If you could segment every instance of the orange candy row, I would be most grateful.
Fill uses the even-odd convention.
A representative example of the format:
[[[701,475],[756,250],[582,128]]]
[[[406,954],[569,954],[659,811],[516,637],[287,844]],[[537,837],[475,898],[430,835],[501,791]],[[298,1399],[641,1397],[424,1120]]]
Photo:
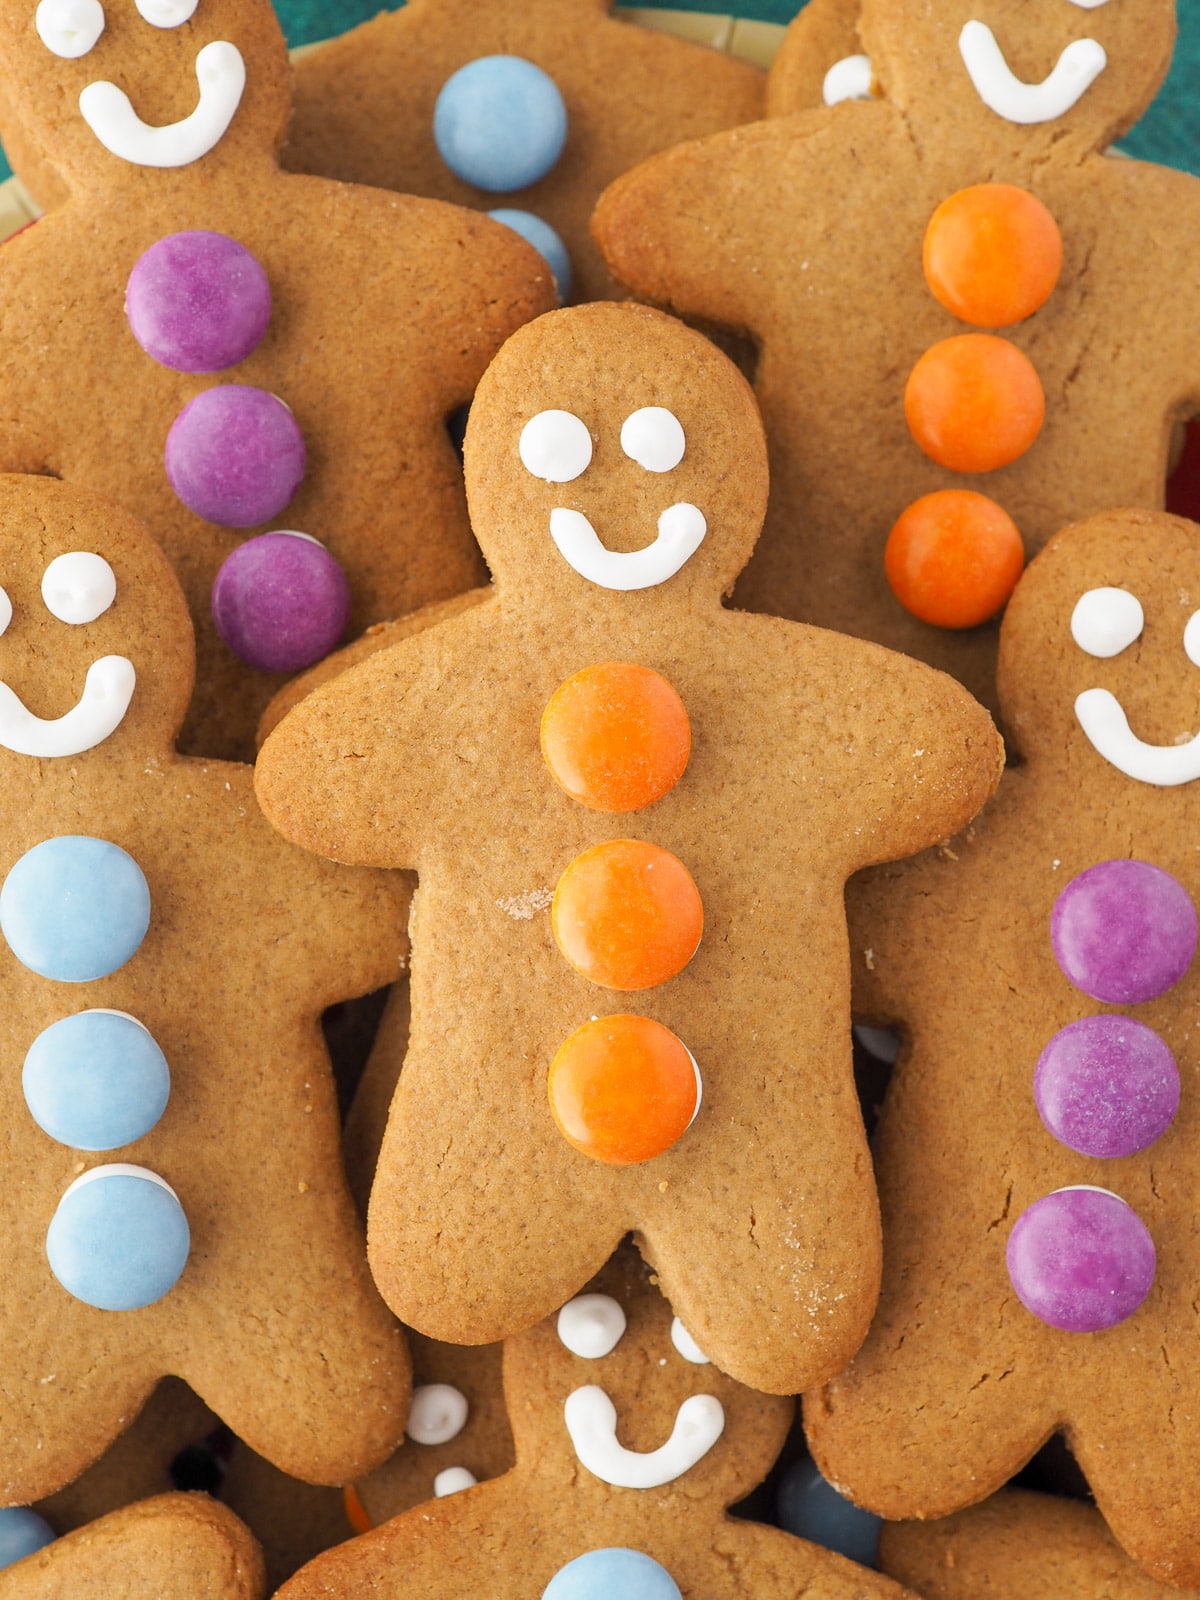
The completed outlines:
[[[543,755],[554,778],[571,798],[592,809],[622,813],[641,809],[666,795],[682,777],[691,753],[690,721],[679,695],[661,675],[637,664],[608,662],[584,669],[565,681],[552,696],[543,713],[540,736]]]
[[[608,1164],[624,1165],[643,1162],[665,1152],[686,1130],[700,1106],[700,1080],[695,1061],[680,1040],[661,1024],[640,1016],[624,1014],[591,1020],[575,1031],[560,1048],[551,1064],[548,1085],[551,1109],[559,1129],[570,1144],[584,1154]]]

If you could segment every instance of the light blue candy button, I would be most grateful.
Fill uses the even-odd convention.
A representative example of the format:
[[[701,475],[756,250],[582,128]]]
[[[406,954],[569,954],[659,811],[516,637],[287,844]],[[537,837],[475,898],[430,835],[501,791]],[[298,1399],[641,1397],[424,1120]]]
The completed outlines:
[[[574,1559],[558,1571],[543,1592],[542,1600],[626,1600],[682,1600],[681,1591],[664,1567],[643,1552],[621,1547],[610,1547],[588,1552]]]
[[[138,949],[149,927],[150,897],[145,877],[133,858],[113,843],[88,836],[59,836],[31,848],[14,865],[0,890],[0,930],[19,961],[41,976],[64,982],[88,982],[108,975],[124,965]]]
[[[66,1190],[48,1229],[46,1248],[51,1271],[63,1287],[77,1299],[103,1310],[134,1310],[151,1304],[163,1297],[175,1285],[187,1261],[191,1237],[186,1218],[176,1194],[158,1175],[137,1166],[113,1164],[91,1169]]]
[[[837,1492],[820,1473],[811,1458],[804,1457],[789,1468],[779,1485],[777,1506],[780,1523],[788,1532],[834,1551],[864,1566],[875,1567],[882,1519],[856,1506]]]
[[[6,1567],[41,1549],[57,1537],[47,1521],[37,1513],[26,1507],[0,1508],[0,1568]]]
[[[434,139],[440,155],[454,174],[464,181],[489,192],[509,193],[535,183],[552,169],[562,153],[567,133],[567,113],[561,94],[550,76],[531,62],[515,56],[495,55],[476,59],[452,74],[440,91],[434,110]]]
[[[135,1019],[118,1011],[87,1010],[55,1022],[36,1038],[25,1057],[22,1082],[26,1101],[33,1119],[51,1138],[86,1152],[112,1150],[141,1138],[155,1126],[167,1106],[171,1077],[164,1054],[148,1030]]]
[[[572,272],[569,254],[561,237],[553,227],[535,214],[523,210],[510,208],[498,208],[487,212],[490,217],[515,231],[540,253],[550,268],[560,302],[565,303],[571,293]]]

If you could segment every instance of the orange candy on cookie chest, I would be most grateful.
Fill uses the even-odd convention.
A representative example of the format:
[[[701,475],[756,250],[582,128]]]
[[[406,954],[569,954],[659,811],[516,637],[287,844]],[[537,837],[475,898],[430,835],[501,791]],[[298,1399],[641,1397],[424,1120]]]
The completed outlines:
[[[584,1154],[607,1164],[637,1164],[663,1153],[684,1133],[698,1110],[701,1094],[699,1072],[689,1051],[672,1032],[651,1019],[625,1014],[590,1020],[568,1037],[551,1063],[548,1084],[550,1104],[556,1122],[567,1141]]]
[[[1015,185],[979,184],[953,194],[936,209],[928,225],[923,246],[923,265],[926,281],[938,301],[961,320],[978,327],[1003,328],[1031,316],[1045,303],[1058,281],[1063,253],[1061,234],[1051,213],[1035,196]]]
[[[687,766],[691,742],[689,718],[677,692],[656,671],[635,664],[608,661],[582,670],[563,682],[548,702],[541,723],[541,749],[552,775],[571,798],[592,809],[614,812],[636,811],[662,797],[676,784]]]
[[[971,473],[989,472],[1019,459],[1033,444],[1044,420],[1045,400],[1039,377],[1027,357],[1010,342],[992,335],[968,334],[941,341],[922,355],[909,376],[904,397],[906,421],[917,444],[932,460],[956,472]]]
[[[552,931],[562,955],[581,975],[602,986],[622,990],[637,990],[665,983],[685,968],[699,944],[704,923],[700,895],[687,869],[673,854],[656,846],[633,840],[613,840],[599,844],[577,856],[560,878],[551,909]]]

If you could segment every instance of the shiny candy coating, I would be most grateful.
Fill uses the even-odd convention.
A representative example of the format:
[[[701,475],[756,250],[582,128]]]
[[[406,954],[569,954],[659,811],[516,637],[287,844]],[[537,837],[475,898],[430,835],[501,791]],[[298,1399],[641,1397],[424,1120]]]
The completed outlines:
[[[159,1300],[175,1285],[186,1264],[190,1246],[189,1226],[179,1201],[169,1187],[142,1168],[111,1166],[94,1169],[66,1190],[47,1233],[46,1249],[51,1271],[62,1286],[76,1298],[101,1310],[137,1310]]]
[[[1143,1222],[1123,1200],[1105,1190],[1077,1187],[1057,1191],[1031,1204],[1016,1221],[1007,1244],[1007,1267],[1013,1287],[1024,1306],[1044,1323],[1067,1332],[1096,1332],[1115,1326],[1138,1310],[1152,1287],[1156,1260],[1154,1244]]]
[[[570,296],[572,285],[572,271],[570,257],[566,246],[558,232],[539,216],[524,210],[509,208],[499,208],[488,211],[490,218],[514,230],[542,255],[551,271],[560,303],[565,303]]]
[[[638,810],[663,797],[679,781],[688,763],[691,745],[690,722],[682,701],[671,685],[652,669],[630,663],[606,662],[582,670],[561,684],[548,703],[542,718],[540,738],[543,755],[553,776],[570,797],[592,809],[618,813]]]
[[[1110,1014],[1082,1018],[1059,1031],[1043,1050],[1034,1073],[1034,1096],[1038,1111],[1048,1130],[1066,1146],[1084,1155],[1110,1159],[1135,1154],[1156,1141],[1173,1120],[1180,1100],[1180,1077],[1170,1048],[1151,1028],[1131,1018]]]
[[[1085,994],[1104,1003],[1130,1005],[1160,997],[1184,976],[1194,956],[1197,940],[1197,914],[1189,894],[1177,880],[1162,869],[1145,862],[1123,858],[1100,863],[1075,876],[1058,897],[1051,916],[1050,937],[1055,958],[1067,979]]]
[[[56,1538],[54,1531],[45,1519],[28,1507],[0,1507],[0,1570],[43,1548]]]
[[[973,627],[995,615],[1008,600],[1024,568],[1024,551],[1021,536],[1011,517],[991,498],[969,490],[939,490],[921,497],[906,508],[892,528],[885,549],[885,573],[895,597],[911,614],[932,625],[957,629]]]
[[[581,1153],[608,1164],[627,1165],[651,1159],[671,1147],[686,1130],[699,1107],[700,1089],[695,1061],[680,1040],[661,1024],[637,1015],[623,1014],[594,1019],[573,1032],[558,1050],[549,1070],[548,1091],[552,1113],[563,1136]]]
[[[271,291],[265,272],[253,255],[234,238],[208,230],[192,230],[169,235],[147,249],[132,269],[126,289],[126,311],[134,337],[143,350],[156,361],[176,371],[198,374],[214,373],[238,364],[253,352],[267,331],[272,309]]]
[[[619,1596],[621,1600],[681,1600],[681,1591],[664,1567],[648,1555],[624,1547],[611,1547],[587,1552],[563,1566],[543,1591],[542,1600],[615,1600]]]
[[[306,447],[298,425],[288,406],[267,391],[244,385],[221,385],[199,394],[180,411],[167,436],[164,466],[173,490],[188,509],[205,520],[225,527],[251,527],[278,515],[289,504],[306,471]]]
[[[163,1053],[147,1029],[131,1017],[113,1011],[91,1010],[60,1019],[42,1032],[29,1048],[21,1077],[26,1103],[35,1121],[51,1138],[79,1150],[96,1151],[115,1149],[143,1137],[159,1122],[168,1102],[171,1076]]]
[[[930,348],[914,365],[904,391],[905,418],[915,442],[926,455],[942,466],[963,473],[986,473],[1019,459],[1033,445],[1044,421],[1045,400],[1041,382],[1030,360],[1011,342],[990,334],[964,334],[944,340]]]
[[[338,644],[346,628],[351,608],[351,589],[342,567],[323,545],[306,535],[280,530],[247,540],[228,556],[217,573],[212,592],[212,612],[218,632],[234,654],[251,666],[269,672],[294,673],[318,662]]]
[[[64,982],[88,982],[105,976],[122,967],[137,951],[150,925],[150,896],[145,877],[131,856],[114,844],[94,837],[68,835],[48,839],[26,852],[11,869],[0,891],[0,929],[17,959],[40,976]]]
[[[979,327],[1005,327],[1036,313],[1053,291],[1061,270],[1063,247],[1058,225],[1045,205],[1028,191],[1010,184],[984,183],[957,192],[939,205],[928,223],[923,245],[923,269],[929,288],[942,305],[962,320]]]
[[[864,1566],[876,1566],[880,1530],[884,1519],[855,1505],[838,1492],[821,1474],[810,1456],[796,1461],[788,1468],[780,1482],[777,1494],[777,1507],[780,1524],[789,1533],[836,1552]]]
[[[601,843],[577,856],[559,879],[551,909],[552,930],[562,956],[584,977],[604,987],[627,991],[654,987],[674,977],[687,965],[700,943],[703,927],[703,911],[699,892],[685,866],[667,850],[636,840],[614,840]]]
[[[454,73],[441,88],[434,109],[434,138],[439,154],[457,178],[489,192],[507,193],[527,187],[545,176],[557,164],[567,137],[567,112],[560,92],[548,74],[532,63],[517,56],[497,55],[477,58]]]

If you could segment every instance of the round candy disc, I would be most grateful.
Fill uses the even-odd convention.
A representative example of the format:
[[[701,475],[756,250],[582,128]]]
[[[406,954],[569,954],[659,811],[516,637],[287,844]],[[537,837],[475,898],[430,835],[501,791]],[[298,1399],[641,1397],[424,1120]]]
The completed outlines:
[[[879,1537],[883,1519],[854,1505],[824,1479],[811,1457],[804,1457],[792,1464],[780,1482],[777,1495],[777,1507],[780,1524],[789,1533],[834,1551],[863,1566],[874,1567],[877,1560]]]
[[[234,654],[251,666],[264,671],[294,673],[318,662],[338,644],[349,619],[351,603],[350,585],[340,565],[323,545],[306,535],[286,530],[260,535],[243,543],[228,556],[217,573],[212,592],[212,612],[219,634]]]
[[[541,721],[541,749],[552,775],[570,797],[591,808],[612,813],[639,810],[666,795],[681,778],[689,760],[691,740],[689,719],[680,696],[656,671],[634,664],[608,661],[582,670],[564,682],[549,700]]]
[[[553,168],[562,152],[567,132],[567,112],[555,82],[535,64],[516,56],[493,55],[469,63],[450,76],[437,97],[434,114],[434,138],[440,156],[459,179],[490,192],[509,193],[537,182]]]
[[[306,467],[306,447],[298,425],[288,406],[267,391],[244,385],[221,385],[200,393],[181,410],[169,432],[165,450],[165,469],[172,488],[188,509],[205,520],[225,527],[248,528],[276,516],[287,506],[302,481]]]
[[[63,982],[85,982],[104,977],[122,967],[138,949],[149,927],[150,899],[147,881],[134,859],[113,843],[85,836],[59,836],[33,847],[15,863],[0,890],[0,929],[17,959],[41,976]]]
[[[145,352],[161,364],[178,371],[200,374],[214,373],[242,362],[257,346],[266,332],[271,313],[271,292],[264,269],[244,246],[226,235],[205,229],[172,234],[150,247],[135,264],[126,288],[126,311],[134,337]]]
[[[906,384],[904,402],[906,419],[914,440],[930,459],[953,471],[982,474],[1015,461],[1029,449],[1039,433],[1044,416],[1045,402],[1041,382],[1029,359],[1011,342],[990,334],[966,334],[941,341],[925,353],[914,366]]]
[[[703,930],[703,911],[699,893],[687,869],[674,855],[654,845],[632,840],[612,840],[596,845],[575,858],[558,881],[551,909],[552,930],[562,956],[582,975],[598,985],[619,990],[637,990],[662,984],[678,974],[696,952]]]
[[[551,225],[536,215],[524,210],[509,208],[497,208],[486,213],[494,220],[512,229],[542,255],[550,269],[560,303],[565,303],[571,292],[572,272],[569,254],[561,237]]]
[[[1176,1114],[1180,1097],[1180,1077],[1170,1048],[1151,1028],[1131,1018],[1103,1013],[1074,1022],[1057,1033],[1042,1052],[1034,1073],[1034,1095],[1039,1114],[1049,1131],[1064,1144],[1081,1154],[1103,1158],[1127,1157],[1148,1147],[1167,1129]]]
[[[949,628],[969,628],[987,620],[1005,605],[1024,567],[1024,551],[1020,533],[1011,518],[994,500],[970,490],[942,490],[923,496],[906,508],[893,526],[885,548],[885,573],[894,595],[911,614],[932,625]]]
[[[24,1507],[0,1507],[0,1568],[6,1567],[43,1548],[55,1539],[56,1535],[46,1520],[30,1508]]]
[[[648,1555],[628,1548],[611,1547],[587,1552],[568,1563],[558,1571],[543,1591],[542,1600],[614,1600],[618,1596],[623,1600],[681,1600],[681,1591],[664,1567]]]
[[[1060,968],[1071,983],[1098,1002],[1133,1005],[1162,995],[1184,976],[1193,958],[1197,941],[1197,914],[1187,890],[1165,870],[1144,862],[1125,858],[1098,863],[1072,879],[1058,897],[1051,916],[1051,945]]]
[[[22,1082],[27,1105],[35,1121],[50,1137],[79,1150],[98,1151],[114,1149],[141,1138],[157,1124],[167,1105],[170,1086],[169,1069],[163,1053],[147,1029],[131,1017],[114,1011],[89,1010],[56,1021],[35,1039],[25,1058]]]
[[[1028,191],[1012,185],[987,182],[956,192],[936,209],[927,227],[923,248],[923,267],[928,286],[942,305],[965,322],[984,327],[1004,327],[1023,320],[1044,304],[1058,281],[1063,256],[1062,238],[1055,220],[1044,204]]]
[[[639,1016],[625,1014],[594,1019],[573,1032],[558,1050],[549,1070],[548,1089],[552,1113],[563,1136],[580,1152],[608,1164],[634,1164],[653,1158],[668,1149],[686,1130],[699,1108],[701,1091],[699,1073],[694,1058],[678,1038],[661,1024]]]
[[[48,1230],[46,1248],[51,1271],[62,1286],[78,1300],[102,1310],[134,1310],[158,1301],[175,1285],[186,1264],[190,1243],[188,1223],[176,1194],[161,1178],[143,1168],[110,1164],[88,1171],[65,1191]]]
[[[1133,1314],[1147,1297],[1155,1275],[1155,1248],[1146,1226],[1127,1203],[1107,1191],[1083,1186],[1059,1190],[1033,1203],[1017,1220],[1007,1242],[1007,1266],[1012,1285],[1025,1307],[1046,1324],[1067,1332],[1095,1332],[1114,1326]]]

